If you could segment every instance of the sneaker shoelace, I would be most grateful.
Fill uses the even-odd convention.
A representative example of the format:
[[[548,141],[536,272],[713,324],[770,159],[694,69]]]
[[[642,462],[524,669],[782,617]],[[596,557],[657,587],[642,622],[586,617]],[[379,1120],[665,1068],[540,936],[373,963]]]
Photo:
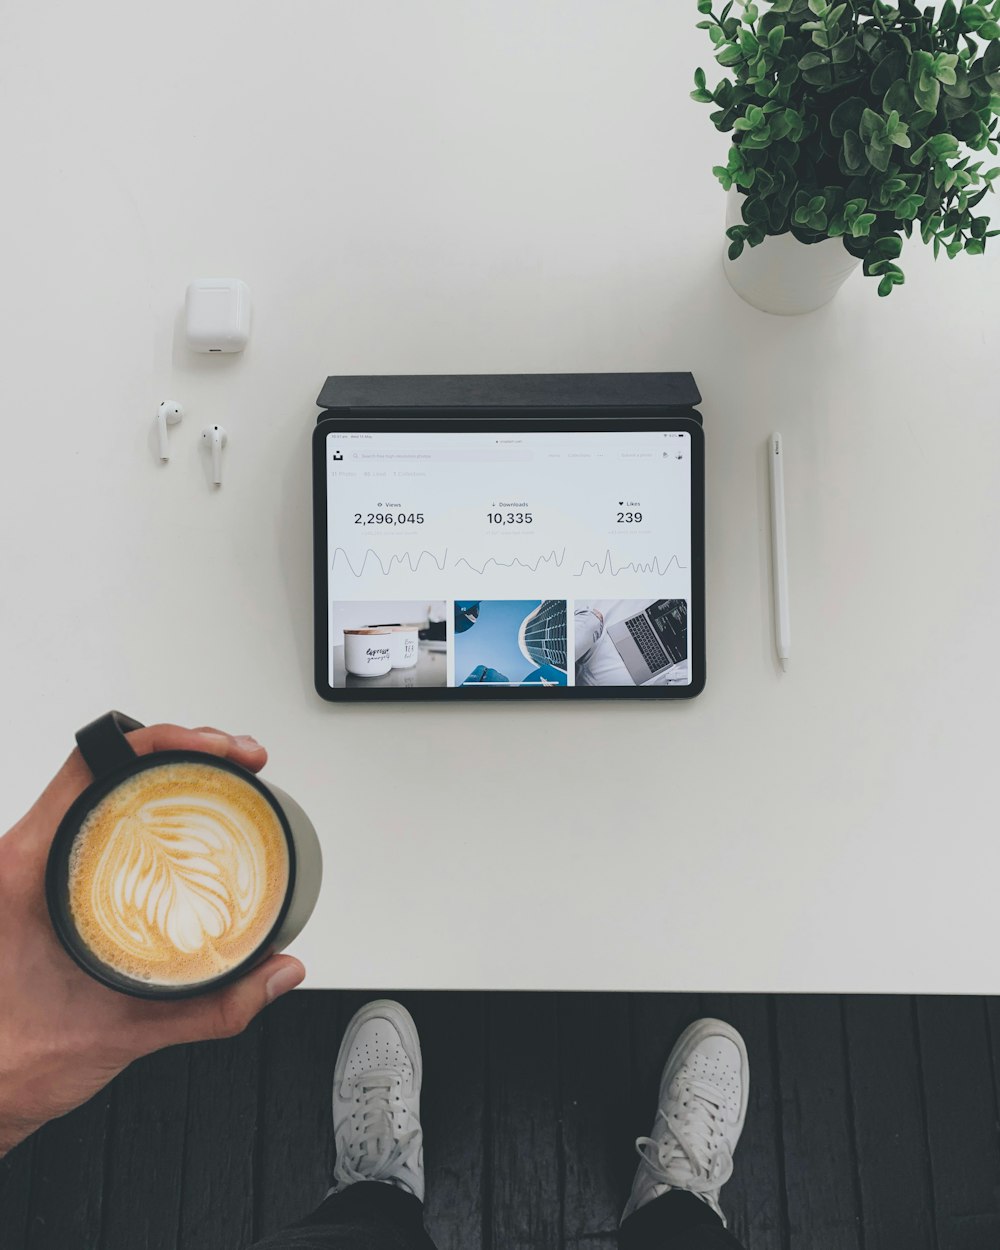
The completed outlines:
[[[718,1204],[711,1199],[728,1180],[733,1172],[733,1157],[728,1145],[719,1130],[724,1122],[722,1103],[718,1091],[707,1083],[692,1081],[684,1084],[683,1115],[678,1119],[670,1118],[661,1108],[656,1115],[664,1120],[666,1127],[662,1138],[641,1137],[636,1140],[636,1149],[655,1181],[705,1197],[713,1208]]]
[[[391,1077],[369,1076],[359,1078],[355,1084],[357,1108],[352,1117],[361,1119],[360,1132],[346,1134],[342,1149],[338,1149],[341,1161],[340,1166],[346,1178],[353,1182],[393,1179],[399,1171],[420,1148],[421,1128],[400,1134],[396,1128],[392,1094],[394,1083]]]

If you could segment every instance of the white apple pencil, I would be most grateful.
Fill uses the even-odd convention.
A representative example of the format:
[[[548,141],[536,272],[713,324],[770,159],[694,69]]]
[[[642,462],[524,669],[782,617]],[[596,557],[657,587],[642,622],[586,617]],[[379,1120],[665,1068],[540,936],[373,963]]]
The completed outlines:
[[[787,672],[790,656],[790,621],[788,585],[786,517],[783,469],[783,447],[781,434],[775,432],[769,439],[772,545],[772,569],[774,596],[775,637],[776,651],[783,669]]]

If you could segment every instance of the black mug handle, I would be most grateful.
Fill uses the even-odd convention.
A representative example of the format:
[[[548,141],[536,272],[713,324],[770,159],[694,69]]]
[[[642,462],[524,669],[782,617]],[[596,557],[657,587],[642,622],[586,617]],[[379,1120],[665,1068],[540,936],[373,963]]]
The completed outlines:
[[[130,764],[138,757],[125,736],[127,732],[144,727],[140,722],[117,711],[112,711],[103,715],[78,731],[75,736],[82,757],[96,780]]]

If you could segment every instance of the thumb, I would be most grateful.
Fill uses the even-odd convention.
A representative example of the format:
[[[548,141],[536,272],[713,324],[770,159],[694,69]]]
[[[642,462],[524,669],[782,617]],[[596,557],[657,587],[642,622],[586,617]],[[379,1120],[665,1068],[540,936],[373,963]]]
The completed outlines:
[[[305,975],[304,965],[294,957],[275,954],[233,984],[219,991],[192,999],[172,1010],[170,1016],[162,1020],[156,1043],[160,1047],[173,1044],[233,1037],[241,1033],[264,1007],[300,984]]]

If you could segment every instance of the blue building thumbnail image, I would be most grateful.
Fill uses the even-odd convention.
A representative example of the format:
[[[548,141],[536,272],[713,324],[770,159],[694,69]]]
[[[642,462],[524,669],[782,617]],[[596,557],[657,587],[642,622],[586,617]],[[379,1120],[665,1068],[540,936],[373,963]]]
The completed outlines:
[[[493,684],[567,685],[567,601],[488,600],[484,601],[455,601],[455,675],[458,683],[487,681]]]

